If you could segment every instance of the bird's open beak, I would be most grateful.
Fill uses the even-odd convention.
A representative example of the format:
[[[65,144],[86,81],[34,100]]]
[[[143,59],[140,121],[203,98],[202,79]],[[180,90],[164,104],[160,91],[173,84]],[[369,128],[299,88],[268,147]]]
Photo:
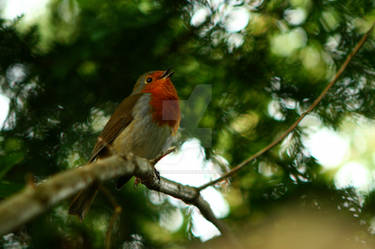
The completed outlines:
[[[170,78],[174,73],[169,67],[162,75],[160,78]]]

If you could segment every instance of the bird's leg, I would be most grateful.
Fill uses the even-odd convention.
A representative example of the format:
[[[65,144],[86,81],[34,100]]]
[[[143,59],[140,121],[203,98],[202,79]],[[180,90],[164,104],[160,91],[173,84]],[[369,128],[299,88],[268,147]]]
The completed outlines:
[[[175,151],[176,149],[176,147],[174,146],[172,147],[170,147],[165,153],[158,157],[152,160],[150,160],[150,162],[153,166],[154,165],[158,162],[163,158],[169,154]]]
[[[142,183],[142,179],[138,177],[135,177],[134,186],[136,186],[141,183]],[[154,168],[154,173],[156,176],[159,182],[160,182],[160,174],[158,170],[154,167],[153,170]]]
[[[153,170],[154,168],[154,173],[157,177],[159,182],[160,182],[160,173],[154,166]]]
[[[154,166],[158,162],[164,157],[172,152],[173,152],[177,149],[176,148],[175,146],[171,147],[165,152],[165,153],[158,157],[154,159],[150,160],[150,164]],[[153,166],[154,172],[154,173],[156,176],[159,182],[160,182],[160,174],[158,170],[154,167]],[[135,185],[139,185],[137,184],[141,183],[141,179],[137,177],[135,179]]]

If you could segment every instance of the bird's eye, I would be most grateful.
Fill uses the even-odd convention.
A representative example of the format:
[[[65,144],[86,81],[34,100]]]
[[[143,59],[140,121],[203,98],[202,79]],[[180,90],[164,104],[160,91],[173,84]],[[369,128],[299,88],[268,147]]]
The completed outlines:
[[[147,83],[150,83],[152,80],[151,76],[150,78],[149,76],[146,80]]]

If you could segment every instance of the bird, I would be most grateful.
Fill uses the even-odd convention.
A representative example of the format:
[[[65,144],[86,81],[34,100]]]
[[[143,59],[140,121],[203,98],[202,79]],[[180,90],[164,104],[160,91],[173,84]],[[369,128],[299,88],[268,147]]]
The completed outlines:
[[[151,160],[162,156],[175,141],[181,118],[178,94],[170,78],[174,73],[171,69],[147,72],[139,77],[130,95],[119,104],[101,132],[93,149],[88,163],[108,157],[115,153],[122,155],[131,154]],[[69,208],[69,214],[76,215],[83,220],[93,201],[100,185],[99,183],[93,183],[91,186],[78,193],[73,199]],[[127,177],[119,177],[117,187],[124,185],[131,178]]]

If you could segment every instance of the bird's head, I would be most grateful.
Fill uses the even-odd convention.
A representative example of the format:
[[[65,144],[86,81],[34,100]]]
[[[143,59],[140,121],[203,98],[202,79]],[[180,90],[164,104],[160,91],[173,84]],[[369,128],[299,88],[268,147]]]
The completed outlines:
[[[180,111],[177,92],[170,78],[174,73],[169,69],[168,69],[164,71],[153,71],[146,73],[139,78],[133,90],[133,94],[140,93],[144,93],[151,94],[150,102],[149,103],[152,107],[152,112],[153,120],[160,125],[167,125],[173,128],[175,134],[177,130],[180,122]]]
[[[173,84],[170,78],[175,73],[169,69],[166,70],[154,71],[152,71],[148,72],[139,77],[133,89],[133,94],[134,94],[142,92],[149,92],[151,93],[158,89],[162,89],[170,87],[168,86],[173,86]]]

